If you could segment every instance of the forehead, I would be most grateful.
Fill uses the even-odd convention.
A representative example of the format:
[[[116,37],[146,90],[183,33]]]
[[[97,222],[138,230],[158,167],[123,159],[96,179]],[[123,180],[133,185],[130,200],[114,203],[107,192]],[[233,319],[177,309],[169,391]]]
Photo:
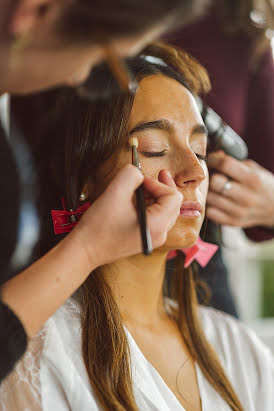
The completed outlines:
[[[193,96],[184,86],[174,79],[165,76],[160,74],[156,74],[145,78],[140,81],[135,96],[129,121],[130,128],[140,122],[157,120],[159,118],[165,118],[171,121],[175,127],[178,126],[190,127],[191,128],[198,123],[203,123],[197,104]]]

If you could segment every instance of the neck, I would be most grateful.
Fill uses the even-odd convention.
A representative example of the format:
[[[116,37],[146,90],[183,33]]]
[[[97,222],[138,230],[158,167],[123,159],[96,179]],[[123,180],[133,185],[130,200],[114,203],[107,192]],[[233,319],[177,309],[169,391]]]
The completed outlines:
[[[167,253],[156,249],[151,256],[138,255],[126,259],[120,260],[114,264],[109,266],[110,270],[110,279],[114,295],[124,322],[136,322],[144,325],[155,324],[164,314],[164,308],[162,294],[162,290],[165,273],[166,259]],[[112,266],[115,270],[116,276],[113,276]]]

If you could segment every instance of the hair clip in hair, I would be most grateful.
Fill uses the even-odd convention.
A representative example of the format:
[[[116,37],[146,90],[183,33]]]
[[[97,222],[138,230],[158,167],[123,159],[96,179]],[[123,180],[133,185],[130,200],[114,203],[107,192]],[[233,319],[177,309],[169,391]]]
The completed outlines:
[[[60,234],[64,233],[69,232],[75,227],[81,218],[82,216],[89,207],[90,206],[90,202],[86,202],[82,205],[81,205],[75,210],[71,210],[67,211],[65,207],[64,199],[62,199],[62,203],[64,208],[63,210],[51,210],[51,212],[55,234]]]
[[[218,245],[202,241],[199,236],[198,241],[192,247],[188,248],[184,248],[180,249],[185,255],[186,259],[185,257],[184,267],[186,268],[192,263],[194,259],[203,267],[205,267],[213,256],[219,247],[218,246]],[[173,250],[168,253],[167,258],[167,259],[171,259],[175,257],[177,254],[177,250]]]

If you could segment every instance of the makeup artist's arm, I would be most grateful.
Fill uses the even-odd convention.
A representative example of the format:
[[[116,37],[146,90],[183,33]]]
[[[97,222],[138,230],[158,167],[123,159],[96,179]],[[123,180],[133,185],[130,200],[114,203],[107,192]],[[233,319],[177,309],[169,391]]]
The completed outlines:
[[[274,237],[274,175],[270,172],[252,160],[248,160],[241,162],[221,152],[216,152],[209,156],[209,164],[214,170],[210,180],[210,188],[207,201],[208,205],[207,210],[207,216],[216,223],[241,227],[245,229],[252,227],[263,227],[269,231],[269,238]],[[227,180],[231,180],[231,185],[229,190],[223,190],[224,185]]]
[[[85,280],[91,271],[98,266],[141,251],[141,241],[136,211],[133,204],[133,198],[136,188],[143,182],[145,187],[154,199],[154,203],[147,208],[148,224],[151,231],[153,246],[157,247],[163,244],[168,231],[176,221],[182,201],[182,195],[175,189],[173,180],[163,171],[162,181],[166,184],[144,177],[136,167],[128,165],[120,171],[104,192],[88,210],[74,230],[67,237],[48,253],[20,274],[3,285],[2,290],[2,301],[10,307],[21,320],[28,335],[31,336],[37,332],[45,322]]]

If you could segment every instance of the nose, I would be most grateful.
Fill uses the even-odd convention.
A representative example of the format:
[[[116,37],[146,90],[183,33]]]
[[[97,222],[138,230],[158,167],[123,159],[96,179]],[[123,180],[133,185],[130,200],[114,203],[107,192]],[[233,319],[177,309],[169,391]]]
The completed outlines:
[[[183,188],[190,187],[196,187],[206,178],[206,174],[199,160],[193,151],[190,149],[186,151],[185,150],[178,153],[177,164],[177,172],[175,172],[175,176],[174,180],[177,186]]]

